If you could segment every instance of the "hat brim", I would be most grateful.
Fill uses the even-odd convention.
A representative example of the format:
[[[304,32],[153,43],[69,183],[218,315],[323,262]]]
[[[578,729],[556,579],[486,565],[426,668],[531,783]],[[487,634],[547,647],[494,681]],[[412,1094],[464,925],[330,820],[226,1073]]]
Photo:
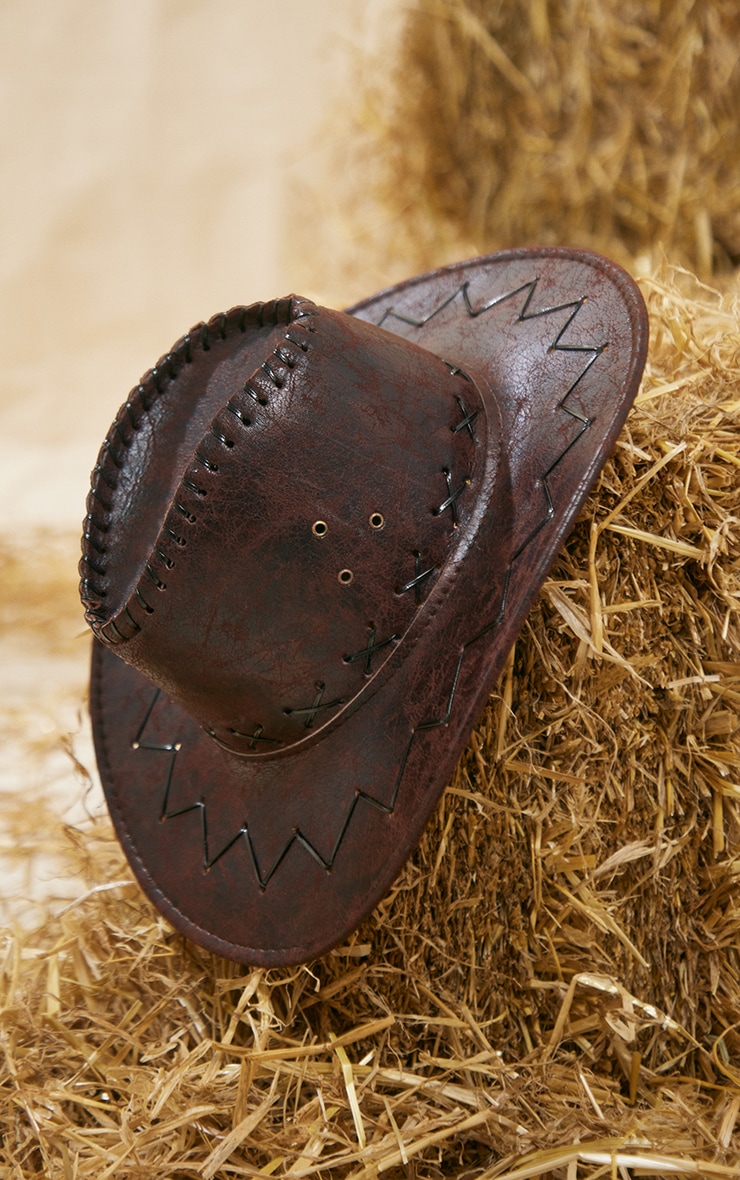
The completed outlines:
[[[542,582],[613,445],[637,390],[647,350],[647,314],[638,289],[623,269],[593,254],[550,248],[514,251],[465,262],[412,279],[350,308],[350,313],[412,340],[463,370],[473,370],[489,385],[498,407],[510,481],[501,510],[511,511],[511,545],[501,553],[500,532],[484,516],[451,592],[444,596],[422,638],[392,676],[328,738],[278,760],[240,759],[217,745],[178,705],[96,640],[92,654],[91,715],[101,778],[117,834],[144,890],[175,927],[205,948],[243,962],[268,966],[305,962],[329,950],[349,934],[388,890],[415,845],[463,749]]]

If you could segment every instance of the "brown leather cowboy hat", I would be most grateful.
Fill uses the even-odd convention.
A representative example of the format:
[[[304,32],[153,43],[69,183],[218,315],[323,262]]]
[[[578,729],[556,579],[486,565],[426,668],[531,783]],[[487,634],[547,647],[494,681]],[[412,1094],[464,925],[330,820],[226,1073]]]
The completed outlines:
[[[637,287],[619,267],[590,253],[537,248],[476,259],[412,279],[339,314],[296,297],[234,309],[194,328],[145,376],[118,413],[93,474],[83,541],[81,594],[94,635],[91,708],[99,768],[116,830],[142,887],[177,928],[208,949],[253,964],[291,964],[321,954],[347,935],[385,893],[413,848],[458,758],[542,581],[612,446],[639,384],[647,346],[647,315]]]

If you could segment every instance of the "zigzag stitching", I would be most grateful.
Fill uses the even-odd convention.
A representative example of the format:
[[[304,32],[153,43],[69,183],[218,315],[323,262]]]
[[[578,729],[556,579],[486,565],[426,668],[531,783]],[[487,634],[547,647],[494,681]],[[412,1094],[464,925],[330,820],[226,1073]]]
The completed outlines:
[[[565,393],[559,408],[581,424],[581,429],[541,477],[542,487],[546,503],[545,515],[525,539],[515,553],[512,560],[516,560],[540,531],[554,517],[554,506],[551,495],[548,478],[570,449],[590,426],[590,420],[567,404],[568,399],[593,364],[606,348],[608,344],[594,345],[575,345],[562,343],[563,337],[573,323],[586,301],[586,297],[534,310],[530,308],[540,279],[536,277],[504,294],[498,295],[476,307],[472,304],[469,293],[469,281],[464,281],[453,293],[442,300],[432,311],[420,318],[409,316],[390,308],[386,309],[378,322],[378,326],[382,326],[391,318],[417,328],[423,327],[461,296],[468,315],[473,319],[524,293],[524,298],[516,320],[520,323],[564,311],[571,312],[549,347],[549,351],[582,352],[590,355],[582,370]]]
[[[462,294],[467,314],[474,319],[519,294],[526,292],[516,323],[565,311],[570,314],[550,345],[548,351],[581,352],[591,355],[559,403],[559,408],[580,423],[581,428],[540,478],[547,507],[541,520],[516,550],[507,569],[498,613],[463,645],[457,661],[444,715],[421,722],[412,731],[402,758],[390,802],[385,802],[358,788],[327,860],[299,828],[295,829],[269,870],[262,872],[246,820],[233,837],[213,856],[209,855],[207,816],[207,804],[204,798],[174,811],[168,811],[167,805],[177,757],[182,743],[159,744],[145,743],[142,739],[160,692],[156,690],[131,748],[170,754],[160,820],[165,821],[200,810],[204,871],[208,872],[244,836],[260,889],[265,889],[294,844],[302,846],[325,871],[330,872],[358,804],[363,801],[387,815],[393,814],[412,747],[418,735],[449,723],[466,654],[479,640],[502,622],[505,616],[510,578],[513,565],[546,524],[553,519],[555,510],[548,482],[548,478],[572,447],[591,425],[591,420],[565,403],[608,345],[568,345],[560,342],[585,302],[585,298],[529,311],[539,279],[534,279],[475,308],[470,300],[467,281],[423,318],[415,319],[388,308],[378,322],[381,327],[391,317],[417,328],[423,327]]]
[[[385,813],[391,813],[394,807],[401,776],[399,776],[391,805],[386,805],[364,791],[358,790],[348,812],[329,859],[325,859],[306,836],[299,829],[295,830],[267,873],[262,872],[248,826],[246,821],[231,839],[213,856],[209,855],[207,819],[207,803],[203,798],[182,808],[168,811],[168,800],[177,756],[182,747],[180,742],[163,744],[146,742],[142,739],[155,705],[161,693],[156,689],[132,746],[133,750],[143,750],[166,753],[170,756],[166,774],[164,795],[160,816],[160,822],[188,814],[194,811],[200,811],[204,871],[208,872],[244,835],[250,853],[254,870],[260,887],[264,890],[294,843],[301,844],[327,872],[331,869],[340,845],[358,802],[363,799]]]

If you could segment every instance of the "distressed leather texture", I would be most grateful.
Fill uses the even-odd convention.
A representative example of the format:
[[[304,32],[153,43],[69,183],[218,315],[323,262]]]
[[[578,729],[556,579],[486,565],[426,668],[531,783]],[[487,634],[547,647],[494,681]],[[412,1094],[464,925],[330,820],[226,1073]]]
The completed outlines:
[[[551,249],[498,254],[421,276],[340,314],[297,297],[235,309],[191,330],[142,380],[119,412],[94,470],[83,539],[81,594],[94,635],[91,708],[99,768],[116,829],[142,886],[178,929],[210,949],[245,962],[268,965],[307,961],[346,937],[386,892],[423,830],[550,565],[611,448],[638,387],[647,345],[646,313],[638,290],[622,269],[594,255]]]

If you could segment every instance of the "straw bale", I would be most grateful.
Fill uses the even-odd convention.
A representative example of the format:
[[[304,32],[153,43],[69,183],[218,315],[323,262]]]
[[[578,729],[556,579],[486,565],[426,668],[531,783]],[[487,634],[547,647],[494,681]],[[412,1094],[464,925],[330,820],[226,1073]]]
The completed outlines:
[[[740,960],[738,953],[740,850],[740,445],[740,284],[719,293],[667,265],[641,278],[651,317],[652,349],[638,402],[566,548],[560,554],[422,843],[387,898],[349,942],[308,967],[256,971],[209,955],[173,932],[136,887],[100,808],[84,726],[63,711],[79,699],[88,654],[73,596],[74,541],[64,538],[4,548],[0,636],[10,680],[43,639],[47,672],[2,721],[4,748],[13,752],[1,853],[3,880],[28,863],[47,866],[31,907],[9,897],[0,952],[0,1178],[319,1176],[350,1178],[523,1177],[737,1176],[740,1159]],[[72,822],[60,803],[59,788],[86,801]]]
[[[417,0],[408,15],[394,93],[377,91],[374,118],[388,124],[382,151],[391,155],[390,167],[380,163],[381,187],[397,217],[392,226],[395,251],[423,268],[438,260],[526,244],[577,244],[599,249],[623,261],[662,246],[671,258],[702,275],[733,267],[740,259],[740,8],[731,0],[553,0]]]

